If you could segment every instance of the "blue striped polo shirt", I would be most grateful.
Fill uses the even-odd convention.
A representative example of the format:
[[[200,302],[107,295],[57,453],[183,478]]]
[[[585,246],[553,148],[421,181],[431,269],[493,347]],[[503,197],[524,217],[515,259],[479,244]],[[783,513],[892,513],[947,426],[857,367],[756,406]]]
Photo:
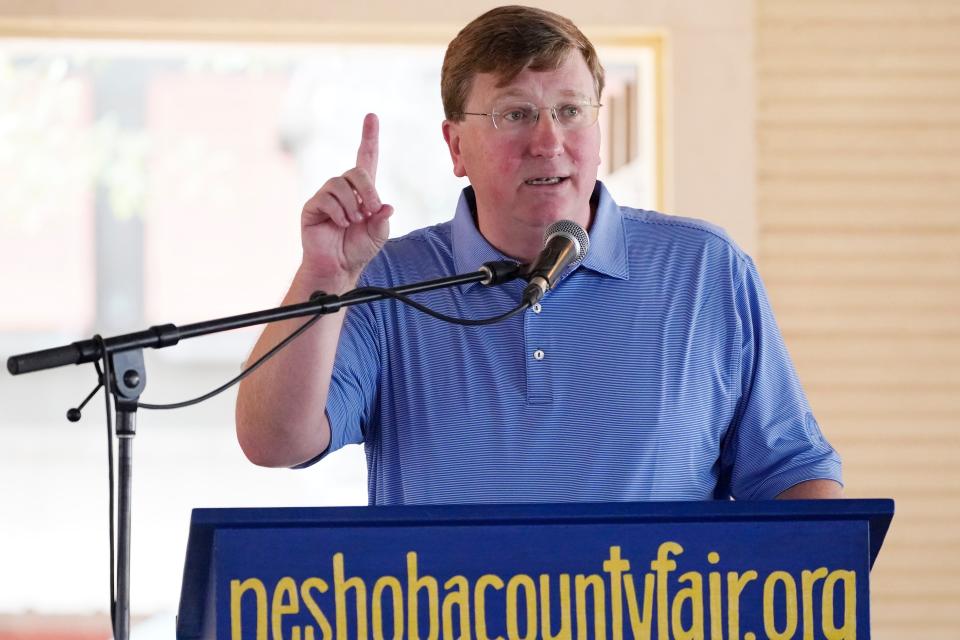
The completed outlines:
[[[598,181],[588,257],[565,274],[536,308],[492,326],[465,327],[441,322],[392,299],[350,308],[341,334],[327,407],[333,437],[327,453],[350,443],[363,443],[367,455],[369,504],[407,504],[736,499],[769,499],[801,481],[824,478],[840,481],[840,458],[821,434],[789,358],[754,263],[721,230],[705,222],[618,206]],[[361,277],[361,286],[391,287],[479,269],[484,262],[506,258],[486,241],[475,226],[470,187],[462,194],[453,220],[389,241]],[[468,318],[492,317],[517,306],[525,284],[521,279],[493,289],[477,284],[416,294],[415,299],[445,314]]]

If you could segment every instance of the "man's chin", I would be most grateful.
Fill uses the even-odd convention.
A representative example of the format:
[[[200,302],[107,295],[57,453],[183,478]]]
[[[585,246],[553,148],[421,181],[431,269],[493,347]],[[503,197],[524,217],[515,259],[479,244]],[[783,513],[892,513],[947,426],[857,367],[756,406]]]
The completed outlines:
[[[590,215],[589,202],[579,206],[574,206],[567,203],[543,203],[529,209],[524,217],[527,224],[544,229],[555,222],[562,220],[571,220],[585,228],[589,225]]]

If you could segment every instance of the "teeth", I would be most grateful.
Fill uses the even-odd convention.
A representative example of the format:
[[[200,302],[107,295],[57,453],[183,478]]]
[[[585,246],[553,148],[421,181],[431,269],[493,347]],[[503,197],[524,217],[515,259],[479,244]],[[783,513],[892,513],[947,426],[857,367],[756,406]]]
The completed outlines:
[[[548,178],[540,178],[527,180],[525,184],[534,185],[546,185],[557,184],[563,179],[559,177],[550,177]]]

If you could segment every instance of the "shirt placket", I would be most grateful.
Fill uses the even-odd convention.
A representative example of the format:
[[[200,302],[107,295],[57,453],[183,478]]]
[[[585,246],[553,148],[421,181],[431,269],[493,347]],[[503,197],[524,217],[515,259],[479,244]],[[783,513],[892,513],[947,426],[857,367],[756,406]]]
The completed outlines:
[[[553,401],[553,397],[550,372],[550,355],[547,342],[548,331],[544,317],[547,312],[540,302],[524,313],[524,330],[525,334],[524,347],[524,360],[526,364],[527,400],[528,404],[548,404]]]

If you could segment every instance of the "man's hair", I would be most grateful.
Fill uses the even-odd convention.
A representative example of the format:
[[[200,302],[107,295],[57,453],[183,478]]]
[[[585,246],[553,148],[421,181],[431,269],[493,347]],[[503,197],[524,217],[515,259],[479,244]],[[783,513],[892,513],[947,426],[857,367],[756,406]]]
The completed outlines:
[[[580,51],[592,75],[597,99],[600,98],[604,84],[604,71],[593,45],[569,19],[543,9],[521,6],[504,6],[490,10],[472,21],[449,43],[443,63],[441,78],[441,93],[446,119],[461,121],[474,77],[477,73],[492,73],[498,76],[498,86],[505,86],[511,82],[526,68],[536,71],[556,70],[571,51]]]

